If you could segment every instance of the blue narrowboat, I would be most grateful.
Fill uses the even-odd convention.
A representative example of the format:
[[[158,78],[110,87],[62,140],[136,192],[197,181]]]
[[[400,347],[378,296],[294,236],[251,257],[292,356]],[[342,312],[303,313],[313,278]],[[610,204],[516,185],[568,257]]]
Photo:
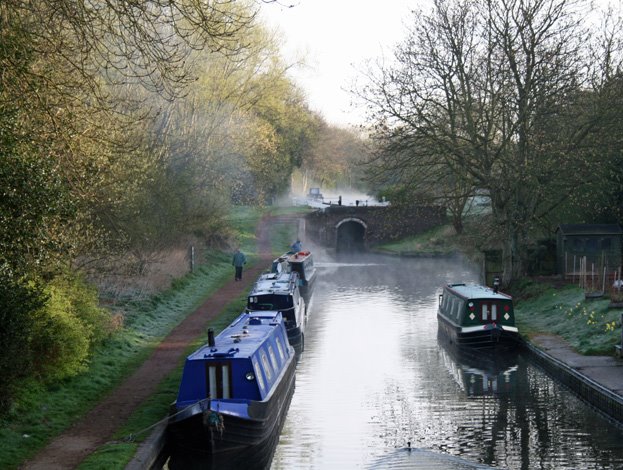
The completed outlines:
[[[272,268],[272,272],[280,272],[284,271],[291,272],[296,272],[299,276],[299,282],[301,293],[306,303],[309,304],[313,290],[314,282],[316,278],[316,269],[314,265],[313,256],[311,252],[307,251],[290,252],[286,253],[273,261]]]
[[[303,351],[304,345],[304,334],[307,321],[307,314],[305,306],[305,302],[300,293],[299,277],[296,272],[281,271],[262,274],[259,277],[247,298],[247,312],[279,311],[284,319],[289,342],[298,354]]]
[[[460,346],[465,345],[476,347],[485,347],[498,346],[511,347],[515,345],[518,338],[518,330],[515,325],[515,321],[512,297],[482,285],[450,284],[443,287],[443,292],[439,297],[438,319],[439,329],[448,336],[450,341]]]
[[[177,399],[172,406],[167,429],[171,444],[177,448],[209,455],[216,461],[235,461],[243,457],[254,462],[270,462],[274,448],[274,443],[282,427],[295,388],[295,354],[293,348],[288,344],[284,321],[281,314],[275,310],[242,314],[216,337],[210,331],[208,343],[186,358]]]

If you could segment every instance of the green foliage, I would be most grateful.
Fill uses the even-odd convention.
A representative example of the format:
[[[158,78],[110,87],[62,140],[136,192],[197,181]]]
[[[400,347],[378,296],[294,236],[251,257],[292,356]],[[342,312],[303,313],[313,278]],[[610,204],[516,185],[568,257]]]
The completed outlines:
[[[30,347],[33,321],[33,312],[37,311],[45,303],[45,297],[41,289],[35,285],[22,279],[15,279],[8,266],[3,263],[0,267],[0,328],[0,379],[0,410],[6,410],[14,395],[18,381],[29,375],[33,368],[33,359]]]
[[[53,279],[44,290],[47,296],[47,302],[43,307],[34,312],[32,324],[29,328],[31,332],[31,344],[35,370],[43,380],[53,382],[78,374],[86,369],[89,357],[94,347],[102,341],[111,331],[111,321],[109,313],[98,306],[97,291],[86,283],[80,276],[66,274]]]
[[[0,145],[0,261],[9,264],[12,268],[21,272],[28,270],[38,270],[59,250],[66,248],[62,233],[58,229],[58,225],[72,213],[70,200],[67,196],[66,190],[56,170],[48,161],[39,159],[34,153],[20,154],[14,149],[7,148]]]

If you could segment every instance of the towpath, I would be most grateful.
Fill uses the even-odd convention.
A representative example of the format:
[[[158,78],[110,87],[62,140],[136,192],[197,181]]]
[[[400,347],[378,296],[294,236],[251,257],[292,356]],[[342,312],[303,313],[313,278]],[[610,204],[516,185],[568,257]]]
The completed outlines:
[[[547,370],[591,404],[623,425],[623,359],[613,356],[586,356],[578,353],[560,336],[541,334],[531,338],[530,348],[544,367]]]
[[[138,370],[137,370],[89,412],[63,433],[54,439],[38,454],[31,460],[25,463],[21,468],[31,470],[55,470],[76,468],[82,461],[99,447],[110,441],[115,432],[139,406],[153,394],[162,380],[179,366],[187,347],[205,332],[208,322],[218,316],[226,304],[247,290],[272,259],[269,235],[269,227],[275,220],[265,217],[258,224],[256,235],[258,242],[259,260],[256,265],[244,271],[244,282],[234,282],[232,269],[232,280],[217,291],[181,323],[170,332]]]

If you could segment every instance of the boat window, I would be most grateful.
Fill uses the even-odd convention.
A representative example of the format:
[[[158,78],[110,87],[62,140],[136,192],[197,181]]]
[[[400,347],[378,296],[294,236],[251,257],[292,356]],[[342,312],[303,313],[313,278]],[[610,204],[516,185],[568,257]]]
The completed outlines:
[[[277,349],[282,362],[285,360],[285,357],[282,344],[281,341],[281,339],[277,337],[276,340]]]
[[[265,391],[265,386],[263,378],[263,372],[256,358],[253,358],[252,362],[255,370],[255,375],[258,382],[262,391]]]
[[[268,295],[250,296],[248,299],[248,308],[251,310],[284,310],[292,307],[292,298],[290,295],[286,295],[266,294]]]
[[[262,350],[260,355],[263,367],[266,374],[266,376],[269,382],[273,380],[272,379],[273,372],[269,363],[268,360],[266,353]]]
[[[275,371],[279,370],[279,364],[274,353],[274,351],[271,345],[268,346],[269,355],[273,368]]]
[[[496,321],[497,321],[497,304],[493,303],[491,307],[491,320]]]
[[[483,303],[482,306],[482,320],[485,321],[488,319],[488,313],[487,304]]]
[[[460,299],[455,298],[454,301],[454,306],[455,308],[454,313],[454,317],[458,319],[460,316],[460,310],[462,303]]]
[[[219,398],[231,398],[231,381],[229,364],[225,363],[208,363],[206,369],[206,388],[209,396],[214,399]]]

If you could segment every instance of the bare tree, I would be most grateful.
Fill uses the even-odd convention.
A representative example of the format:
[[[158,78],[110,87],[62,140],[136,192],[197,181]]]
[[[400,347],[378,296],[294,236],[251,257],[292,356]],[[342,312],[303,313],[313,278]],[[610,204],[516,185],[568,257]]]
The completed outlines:
[[[538,222],[568,197],[571,191],[586,178],[587,170],[595,163],[593,152],[585,147],[589,135],[599,123],[599,113],[588,104],[596,85],[590,53],[591,35],[583,19],[590,9],[587,2],[567,0],[495,0],[445,2],[436,0],[431,14],[415,16],[415,25],[396,53],[396,64],[370,76],[371,84],[362,94],[371,106],[377,127],[376,137],[386,150],[382,155],[381,169],[388,164],[395,169],[402,165],[420,172],[420,178],[430,185],[438,181],[447,182],[451,175],[463,182],[455,196],[477,189],[487,190],[491,198],[493,213],[491,232],[502,245],[504,253],[504,279],[507,283],[523,273],[523,246]]]

